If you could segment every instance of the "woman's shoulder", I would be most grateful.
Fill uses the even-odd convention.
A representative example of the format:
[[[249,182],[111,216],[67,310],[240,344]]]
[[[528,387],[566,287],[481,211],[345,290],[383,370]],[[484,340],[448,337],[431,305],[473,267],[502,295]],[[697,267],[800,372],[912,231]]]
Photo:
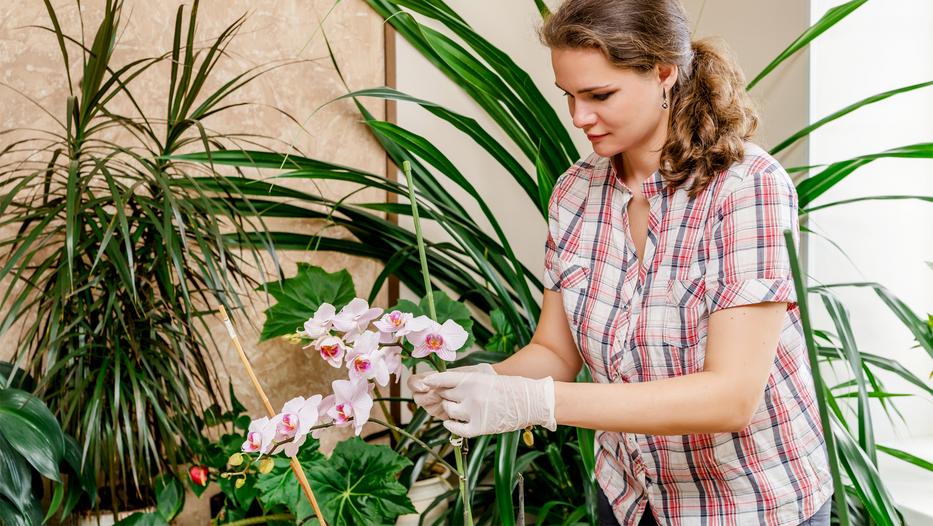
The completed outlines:
[[[556,179],[554,186],[554,194],[560,198],[566,195],[575,195],[584,198],[588,193],[588,189],[594,179],[607,172],[609,159],[600,156],[594,152],[579,159]]]
[[[594,173],[606,167],[609,159],[598,155],[594,152],[582,157],[578,160],[560,175],[555,183],[555,187],[562,185],[571,185],[580,180],[589,181]]]
[[[794,183],[782,165],[762,147],[755,143],[746,140],[744,144],[744,154],[742,158],[717,176],[711,185],[711,189],[723,199],[739,191],[753,187],[769,186],[776,185],[792,192],[794,191]]]

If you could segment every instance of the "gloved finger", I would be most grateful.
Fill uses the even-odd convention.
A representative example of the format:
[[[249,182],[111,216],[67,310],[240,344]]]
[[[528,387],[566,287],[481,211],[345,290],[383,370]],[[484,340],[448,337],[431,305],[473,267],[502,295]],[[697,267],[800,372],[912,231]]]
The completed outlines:
[[[439,398],[453,402],[461,402],[465,400],[466,396],[465,392],[461,389],[457,388],[436,388],[434,391]]]
[[[453,388],[458,386],[469,379],[473,375],[475,375],[479,373],[447,371],[430,375],[429,377],[424,378],[423,383],[429,387],[438,388]]]
[[[460,403],[444,400],[446,401],[441,402],[441,406],[450,419],[466,422],[470,421],[470,414]]]
[[[442,399],[440,394],[440,390],[434,389],[430,389],[423,392],[413,392],[412,397],[416,404],[420,405],[441,403]]]
[[[440,402],[435,404],[432,404],[421,406],[427,413],[433,417],[438,419],[445,420],[449,419],[449,416],[444,409]]]
[[[438,373],[435,372],[432,372],[424,374],[413,374],[409,376],[406,382],[409,389],[414,393],[423,393],[430,390],[429,386],[425,385],[424,380],[427,377]]]
[[[479,435],[473,429],[473,427],[468,423],[463,423],[452,420],[445,420],[443,426],[454,435],[466,438],[472,438]]]

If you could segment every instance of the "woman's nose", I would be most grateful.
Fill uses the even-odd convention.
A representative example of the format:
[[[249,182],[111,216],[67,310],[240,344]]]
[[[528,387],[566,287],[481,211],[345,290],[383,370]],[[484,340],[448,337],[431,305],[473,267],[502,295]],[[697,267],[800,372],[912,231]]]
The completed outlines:
[[[575,103],[571,109],[573,125],[576,127],[581,129],[590,127],[597,122],[596,114],[584,104]]]

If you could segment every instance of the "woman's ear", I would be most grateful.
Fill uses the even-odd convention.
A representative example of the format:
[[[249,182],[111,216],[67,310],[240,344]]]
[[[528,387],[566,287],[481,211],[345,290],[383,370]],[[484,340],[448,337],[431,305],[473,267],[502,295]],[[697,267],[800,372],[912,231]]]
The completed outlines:
[[[656,65],[656,72],[658,76],[658,81],[664,88],[669,90],[673,87],[677,80],[679,71],[677,66],[673,64],[662,64],[664,63]]]

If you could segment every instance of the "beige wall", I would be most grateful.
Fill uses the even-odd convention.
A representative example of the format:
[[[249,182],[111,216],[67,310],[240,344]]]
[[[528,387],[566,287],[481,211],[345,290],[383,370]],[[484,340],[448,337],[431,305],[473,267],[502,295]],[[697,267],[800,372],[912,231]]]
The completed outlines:
[[[219,132],[244,132],[268,135],[297,147],[309,156],[382,174],[385,168],[385,155],[361,124],[352,103],[344,101],[329,106],[312,116],[313,109],[346,92],[330,63],[318,23],[333,6],[333,0],[283,0],[264,2],[245,0],[207,0],[200,3],[198,43],[202,45],[246,12],[247,20],[215,75],[214,86],[247,68],[276,61],[301,59],[299,63],[275,70],[248,85],[236,99],[259,103],[209,120],[205,124]],[[64,118],[67,89],[61,56],[54,35],[28,26],[50,24],[43,2],[19,0],[0,4],[0,80],[10,88],[0,87],[0,131],[31,126],[51,130],[56,123],[13,89],[26,93],[57,118]],[[261,326],[262,315],[239,316],[242,340],[275,407],[294,396],[330,392],[329,380],[346,375],[295,345],[277,341],[257,345],[256,331],[249,328],[248,319]],[[346,79],[353,90],[384,84],[383,21],[361,0],[347,0],[335,5],[324,26]],[[182,1],[150,2],[129,0],[125,3],[123,25],[113,63],[118,65],[135,58],[158,55],[171,48],[175,11]],[[347,267],[353,276],[360,295],[365,296],[382,264],[329,253],[284,253],[283,258],[285,275],[293,275],[296,261],[308,261],[332,271]],[[232,346],[225,343],[219,351],[224,363],[217,363],[224,386],[228,375],[232,377],[238,394],[253,416],[263,413],[259,399],[254,396]],[[138,81],[133,89],[147,115],[162,117],[168,84],[166,68]],[[55,2],[63,29],[72,36],[81,34],[75,2]],[[103,0],[80,2],[87,32],[92,32],[101,15]],[[318,185],[324,195],[333,198],[344,196],[352,187],[325,181]],[[0,358],[7,358],[18,335],[13,331],[0,340]],[[290,231],[313,232],[318,226],[309,221],[279,226]],[[357,200],[383,200],[384,193],[370,190],[356,195]],[[303,124],[304,129],[268,108],[280,108]],[[377,117],[383,114],[383,104],[372,100],[368,106]],[[258,311],[266,308],[265,298],[254,294]],[[214,325],[220,342],[228,341],[221,325]],[[72,49],[72,72],[79,66],[77,53]],[[0,135],[0,149],[7,144],[11,137]],[[386,299],[384,292],[378,302],[384,306]]]

